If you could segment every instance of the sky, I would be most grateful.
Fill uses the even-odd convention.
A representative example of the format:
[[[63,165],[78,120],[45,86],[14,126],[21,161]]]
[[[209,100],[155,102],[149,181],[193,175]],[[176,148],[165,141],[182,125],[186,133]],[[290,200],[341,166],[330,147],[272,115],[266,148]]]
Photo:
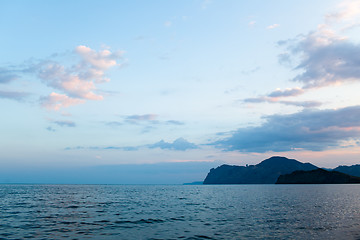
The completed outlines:
[[[203,180],[210,168],[226,163],[236,165],[255,164],[274,155],[292,158],[324,167],[359,164],[360,160],[360,0],[247,1],[227,0],[146,1],[142,0],[128,1],[45,1],[0,0],[0,110],[0,146],[1,182],[74,183],[177,183]]]

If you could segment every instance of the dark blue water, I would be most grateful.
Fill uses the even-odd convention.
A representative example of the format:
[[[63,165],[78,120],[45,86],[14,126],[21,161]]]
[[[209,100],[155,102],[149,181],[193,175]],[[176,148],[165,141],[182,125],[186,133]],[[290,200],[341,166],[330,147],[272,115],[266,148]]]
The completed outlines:
[[[360,185],[239,185],[215,186],[201,185],[197,186],[127,185],[0,185],[0,239],[150,239],[360,239]]]

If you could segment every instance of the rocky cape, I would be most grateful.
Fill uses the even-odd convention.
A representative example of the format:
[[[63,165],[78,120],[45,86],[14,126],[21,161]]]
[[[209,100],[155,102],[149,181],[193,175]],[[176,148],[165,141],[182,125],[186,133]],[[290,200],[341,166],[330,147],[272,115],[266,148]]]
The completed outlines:
[[[203,184],[275,184],[280,176],[283,175],[290,174],[296,171],[310,171],[318,169],[318,167],[310,163],[303,163],[293,159],[289,159],[285,157],[275,156],[267,159],[256,165],[243,166],[223,165],[216,168],[212,168],[204,180]],[[334,169],[335,171],[344,173],[353,176],[360,177],[360,165],[355,165],[351,166],[340,166]],[[314,176],[319,173],[315,171]]]
[[[343,184],[356,183],[360,183],[360,178],[336,171],[328,171],[323,169],[317,168],[319,169],[308,171],[295,171],[290,174],[280,175],[276,183],[277,184]]]

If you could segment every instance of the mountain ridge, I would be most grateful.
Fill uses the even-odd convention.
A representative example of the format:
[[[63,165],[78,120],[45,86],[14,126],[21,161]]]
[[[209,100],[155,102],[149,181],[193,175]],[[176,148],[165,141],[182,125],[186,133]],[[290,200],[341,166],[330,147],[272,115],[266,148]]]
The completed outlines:
[[[224,164],[216,168],[212,168],[204,180],[202,184],[275,184],[280,176],[283,175],[290,174],[296,171],[308,171],[315,170],[320,168],[310,163],[303,163],[297,160],[279,156],[274,156],[266,159],[255,165],[237,166]],[[356,177],[360,177],[360,164],[349,166],[339,166],[333,169],[326,169],[331,171],[335,171]]]
[[[307,163],[302,163],[294,159],[289,159],[285,157],[274,156],[270,158],[265,160],[264,160],[258,164],[254,165],[241,166],[229,165],[224,164],[216,168],[212,168],[204,180],[204,184],[274,184],[279,176],[283,174],[288,174],[294,171],[299,170],[313,170],[319,168],[313,164]]]
[[[295,171],[289,174],[280,175],[276,183],[277,184],[341,184],[360,183],[360,177],[353,176],[343,173],[336,171],[329,171],[319,168],[318,169],[307,171]]]

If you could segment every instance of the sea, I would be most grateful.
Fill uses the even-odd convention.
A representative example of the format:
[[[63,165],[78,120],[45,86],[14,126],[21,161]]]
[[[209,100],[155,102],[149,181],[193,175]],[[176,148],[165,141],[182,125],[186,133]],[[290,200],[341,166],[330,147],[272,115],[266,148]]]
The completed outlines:
[[[35,185],[1,184],[0,189],[0,239],[118,239],[122,240],[133,239],[227,239],[360,239],[360,184],[348,185]]]

